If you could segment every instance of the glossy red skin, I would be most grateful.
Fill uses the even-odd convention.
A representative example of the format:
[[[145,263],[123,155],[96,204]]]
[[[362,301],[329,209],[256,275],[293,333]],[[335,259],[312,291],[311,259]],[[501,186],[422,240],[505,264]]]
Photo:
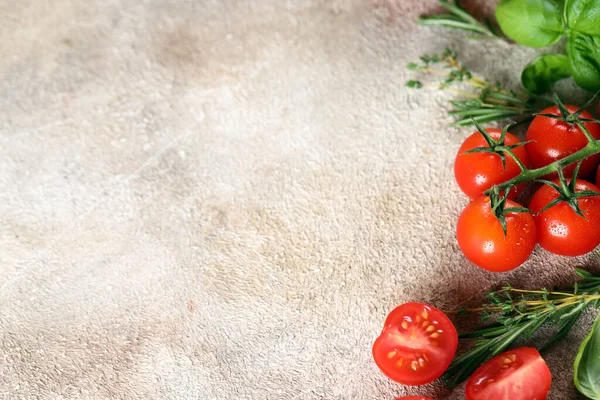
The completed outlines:
[[[579,217],[567,203],[562,202],[540,213],[546,205],[559,196],[558,191],[547,185],[542,185],[532,197],[529,207],[531,211],[535,213],[535,219],[538,238],[538,243],[545,249],[557,255],[570,256],[577,256],[585,254],[591,251],[600,244],[600,197],[582,197],[577,201],[586,218]],[[581,180],[577,180],[576,191],[589,190],[600,192],[598,187],[588,182]],[[558,179],[553,182],[558,183]]]
[[[432,398],[423,396],[406,396],[404,397],[403,397],[395,399],[396,400],[433,400]]]
[[[375,362],[385,375],[397,382],[407,385],[422,385],[434,381],[444,373],[450,364],[456,352],[458,341],[458,334],[453,324],[444,313],[432,306],[422,303],[411,302],[396,307],[386,318],[383,329],[379,337],[375,340],[372,351]]]
[[[540,168],[574,153],[587,145],[588,141],[583,133],[577,126],[543,116],[536,116],[529,127],[525,139],[530,142],[525,145],[531,168]],[[579,172],[579,177],[588,177],[600,163],[600,153],[584,159]],[[600,139],[600,125],[596,123],[584,123],[585,127],[595,139]],[[546,109],[541,112],[546,114],[561,115],[557,105]],[[564,169],[565,176],[571,176],[576,165],[576,162]],[[585,110],[579,117],[587,119],[593,119],[592,115]],[[578,111],[580,107],[566,105],[567,110],[571,113]],[[545,178],[553,178],[558,175],[554,172]]]
[[[496,154],[488,153],[476,153],[464,154],[465,152],[474,148],[483,147],[489,147],[482,134],[477,131],[468,137],[461,146],[457,154],[454,165],[454,172],[457,183],[462,191],[472,199],[479,197],[486,190],[497,184],[502,183],[520,174],[520,169],[516,162],[508,155],[506,157],[506,168],[503,167],[500,156]],[[512,149],[516,156],[527,166],[529,160],[524,146]],[[517,137],[507,132],[505,139],[505,145],[514,145],[521,142]],[[501,129],[490,128],[486,130],[489,135],[497,141],[501,134]],[[521,184],[512,191],[510,197],[514,198],[525,185]]]
[[[532,252],[536,243],[536,228],[533,216],[528,212],[512,213],[506,213],[506,222],[507,232],[505,236],[500,223],[491,210],[489,197],[481,196],[466,206],[460,216],[457,225],[457,238],[459,246],[466,257],[474,264],[484,269],[495,272],[505,272],[513,269],[525,262]],[[511,200],[507,200],[505,208],[522,206]]]
[[[476,370],[469,379],[466,386],[466,400],[543,400],[547,397],[551,384],[551,374],[549,368],[536,349],[524,347],[505,352],[492,358]]]

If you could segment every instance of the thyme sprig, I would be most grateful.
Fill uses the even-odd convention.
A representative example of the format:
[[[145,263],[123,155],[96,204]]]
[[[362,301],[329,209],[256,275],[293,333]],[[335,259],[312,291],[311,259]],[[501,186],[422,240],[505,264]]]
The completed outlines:
[[[455,358],[443,377],[451,388],[470,376],[476,368],[488,359],[504,351],[517,340],[526,340],[533,336],[543,324],[553,324],[557,332],[538,349],[543,350],[567,334],[584,310],[590,305],[597,309],[600,305],[600,276],[576,267],[575,271],[583,279],[569,287],[559,290],[532,290],[518,289],[508,285],[487,294],[488,302],[478,308],[465,308],[449,313],[460,314],[479,313],[483,321],[492,322],[480,329],[458,335],[460,339],[476,338],[475,347]]]
[[[442,81],[427,83],[417,80],[409,80],[406,85],[412,88],[434,87],[453,92],[465,99],[449,101],[454,108],[448,114],[457,119],[451,126],[471,126],[474,120],[479,123],[503,120],[508,118],[521,120],[521,123],[533,118],[534,113],[544,108],[543,104],[552,103],[547,99],[531,95],[522,91],[514,91],[503,88],[499,82],[491,83],[475,75],[464,66],[457,61],[457,52],[447,48],[443,53],[420,56],[421,63],[409,63],[407,67],[410,70],[435,76],[442,77]]]

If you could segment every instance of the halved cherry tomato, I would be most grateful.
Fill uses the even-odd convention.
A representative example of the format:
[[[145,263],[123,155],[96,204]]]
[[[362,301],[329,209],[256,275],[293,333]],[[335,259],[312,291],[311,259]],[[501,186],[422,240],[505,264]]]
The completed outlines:
[[[459,217],[457,225],[457,238],[459,246],[467,259],[476,265],[484,269],[495,272],[505,272],[513,269],[525,262],[534,249],[536,241],[536,228],[533,216],[526,212],[510,212],[505,214],[506,222],[506,236],[501,224],[492,211],[489,197],[482,196],[467,205]],[[511,200],[507,200],[504,208],[521,207],[518,203]]]
[[[423,396],[406,396],[404,397],[403,397],[395,399],[396,400],[433,400],[432,398]]]
[[[551,385],[551,374],[549,368],[536,349],[524,347],[505,352],[491,359],[477,369],[469,379],[466,386],[466,400],[545,400]]]
[[[588,143],[586,136],[576,125],[543,116],[536,116],[530,125],[526,135],[526,140],[531,142],[526,144],[526,149],[532,168],[537,168],[545,166],[557,160],[565,157],[585,147]],[[600,161],[600,154],[585,158],[580,168],[579,176],[584,177],[590,175]],[[595,139],[600,139],[600,124],[587,122],[583,124]],[[546,114],[561,115],[558,106],[552,106],[540,112]],[[575,163],[564,169],[565,176],[571,176],[576,165]],[[572,114],[580,109],[576,106],[566,105],[567,110]],[[579,117],[586,119],[593,119],[592,115],[584,110]],[[553,173],[552,178],[557,176]]]
[[[479,197],[486,190],[497,184],[502,183],[518,175],[521,171],[518,165],[509,155],[505,155],[505,168],[502,164],[500,156],[494,153],[473,153],[463,154],[467,151],[475,148],[484,147],[489,148],[489,145],[481,133],[477,131],[468,137],[461,146],[456,157],[454,165],[454,172],[457,183],[462,191],[472,199]],[[528,162],[525,146],[520,146],[511,150],[526,167]],[[507,132],[505,138],[505,146],[511,146],[521,142],[517,137]],[[496,128],[490,128],[485,130],[494,140],[498,140],[501,135],[501,130]],[[510,198],[514,198],[524,186],[524,183],[515,188],[510,194]]]
[[[372,350],[375,362],[385,375],[393,380],[406,385],[422,385],[433,381],[441,376],[449,366],[456,352],[458,341],[457,331],[452,323],[444,313],[434,307],[423,303],[412,302],[398,306],[387,316],[380,336],[376,339]]]
[[[578,199],[578,204],[585,217],[578,216],[568,203],[561,202],[540,213],[543,208],[559,196],[558,192],[553,188],[547,185],[542,185],[536,192],[532,198],[529,206],[530,210],[536,214],[534,218],[536,224],[538,243],[545,249],[557,255],[570,256],[577,256],[585,254],[591,251],[600,244],[600,197],[582,197]],[[600,193],[600,188],[588,182],[577,179],[575,191],[589,190]],[[558,184],[558,180],[553,181]]]

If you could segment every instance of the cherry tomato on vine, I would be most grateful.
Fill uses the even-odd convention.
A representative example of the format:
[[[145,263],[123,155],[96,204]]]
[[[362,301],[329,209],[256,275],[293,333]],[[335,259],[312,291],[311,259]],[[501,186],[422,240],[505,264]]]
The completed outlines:
[[[533,216],[527,212],[509,212],[505,214],[506,224],[506,236],[500,222],[492,210],[489,197],[481,196],[466,206],[459,218],[457,225],[457,238],[459,246],[467,259],[476,265],[484,269],[495,272],[505,272],[513,269],[525,262],[534,249],[536,241],[536,229]],[[517,203],[508,199],[504,208],[522,207]]]
[[[406,385],[421,385],[431,382],[440,377],[450,364],[455,354],[458,343],[458,336],[455,327],[445,314],[434,307],[423,303],[411,302],[396,307],[386,318],[382,332],[374,343],[372,351],[375,362],[384,374],[393,380]]]
[[[492,358],[476,370],[469,379],[466,386],[466,400],[545,400],[551,385],[551,374],[549,368],[536,349],[524,347],[505,352]]]
[[[561,195],[555,189],[545,184],[536,191],[531,200],[529,207],[534,213],[539,244],[545,249],[554,254],[566,256],[577,256],[585,254],[591,251],[600,244],[600,197],[582,197],[577,200],[585,218],[578,215],[569,204],[563,201],[544,211],[539,212],[548,204]],[[589,190],[600,193],[600,188],[588,182],[581,180],[576,180],[575,191]],[[555,184],[559,184],[559,180],[555,180]]]
[[[530,142],[525,145],[529,159],[532,168],[540,168],[565,157],[585,147],[589,143],[586,137],[577,125],[542,116],[535,116],[529,127],[525,139]],[[600,154],[585,158],[580,168],[579,176],[585,177],[591,174],[600,161]],[[600,139],[600,124],[587,122],[583,125],[595,139]],[[541,113],[561,116],[560,110],[556,105],[545,109]],[[571,176],[576,164],[572,164],[564,169],[565,176]],[[572,114],[580,109],[576,106],[566,105],[567,110]],[[579,117],[586,119],[593,119],[592,115],[584,110]],[[553,178],[557,174],[551,174]]]
[[[454,168],[455,178],[461,190],[472,199],[479,197],[486,190],[497,184],[502,183],[517,176],[521,171],[518,165],[509,155],[505,155],[505,166],[502,165],[501,157],[495,153],[480,152],[463,154],[467,151],[477,148],[485,147],[490,148],[482,133],[476,131],[465,140],[461,146],[455,159]],[[528,163],[527,154],[524,145],[511,150],[526,167]],[[505,146],[512,146],[522,142],[516,137],[507,131],[505,138]],[[501,129],[490,128],[485,130],[495,141],[501,137]],[[525,185],[521,184],[511,191],[510,197],[514,198]]]
[[[404,397],[403,397],[395,399],[396,400],[433,400],[432,398],[423,396],[406,396]]]

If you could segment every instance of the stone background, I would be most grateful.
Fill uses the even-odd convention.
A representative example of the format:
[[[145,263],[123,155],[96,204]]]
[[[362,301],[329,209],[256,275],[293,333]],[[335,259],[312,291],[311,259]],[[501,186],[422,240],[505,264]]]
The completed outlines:
[[[461,60],[475,73],[517,89],[521,68],[540,51],[502,42],[472,42],[465,34],[415,25],[416,16],[440,10],[435,0],[264,0],[258,1],[80,0],[0,0],[0,303],[0,398],[7,399],[387,399],[420,392],[441,399],[463,399],[463,386],[450,393],[435,383],[422,388],[406,388],[383,377],[371,359],[371,346],[388,312],[403,301],[425,301],[446,309],[477,301],[500,281],[531,288],[574,281],[573,264],[599,264],[597,254],[575,260],[552,256],[538,248],[526,264],[509,274],[492,274],[472,266],[458,251],[454,232],[456,219],[467,201],[454,182],[452,164],[461,141],[473,130],[448,127],[449,92],[405,89],[405,80],[415,77],[404,66],[424,53],[440,52],[448,45],[459,51]],[[589,313],[566,339],[545,354],[554,377],[550,400],[574,399],[571,362],[595,315]],[[469,4],[478,15],[490,13],[494,2]]]

